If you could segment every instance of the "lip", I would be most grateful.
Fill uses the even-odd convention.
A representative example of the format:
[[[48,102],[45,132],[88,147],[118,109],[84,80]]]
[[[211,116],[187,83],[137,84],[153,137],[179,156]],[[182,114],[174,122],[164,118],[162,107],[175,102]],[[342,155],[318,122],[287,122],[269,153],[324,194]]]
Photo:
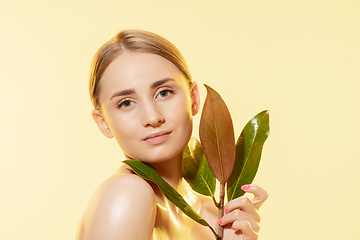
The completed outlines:
[[[153,133],[149,135],[143,139],[142,140],[142,141],[152,145],[155,145],[160,144],[164,142],[168,139],[172,132],[173,131],[161,131],[159,132]]]

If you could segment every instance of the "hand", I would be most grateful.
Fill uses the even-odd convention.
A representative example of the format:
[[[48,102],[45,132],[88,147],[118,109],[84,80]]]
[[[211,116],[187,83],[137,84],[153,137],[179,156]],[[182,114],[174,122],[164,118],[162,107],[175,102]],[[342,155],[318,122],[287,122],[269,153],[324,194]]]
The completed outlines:
[[[224,240],[254,240],[258,239],[258,233],[260,229],[260,217],[258,213],[258,210],[268,197],[268,194],[265,190],[254,184],[248,185],[243,185],[241,189],[246,192],[254,194],[254,198],[250,199],[248,197],[244,196],[234,199],[226,204],[224,211],[225,215],[219,220],[218,224],[224,227]]]

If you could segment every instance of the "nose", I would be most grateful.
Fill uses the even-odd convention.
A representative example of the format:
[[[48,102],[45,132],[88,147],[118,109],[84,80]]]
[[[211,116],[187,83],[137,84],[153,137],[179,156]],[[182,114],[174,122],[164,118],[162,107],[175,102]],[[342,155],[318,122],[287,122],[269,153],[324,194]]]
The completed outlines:
[[[165,119],[158,105],[157,107],[156,104],[146,104],[144,107],[143,112],[144,110],[143,123],[144,127],[158,127],[162,125],[165,121]]]

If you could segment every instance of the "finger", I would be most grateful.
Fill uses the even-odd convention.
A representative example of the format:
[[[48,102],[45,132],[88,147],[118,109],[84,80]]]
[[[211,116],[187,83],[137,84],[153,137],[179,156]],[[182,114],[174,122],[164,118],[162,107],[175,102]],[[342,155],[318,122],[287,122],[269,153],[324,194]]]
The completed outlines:
[[[235,210],[238,209],[244,212],[257,222],[260,222],[260,217],[257,211],[257,208],[248,197],[244,196],[237,198],[232,200],[226,204],[225,209],[225,215],[228,213],[230,213]]]
[[[247,184],[249,185],[244,185],[240,188],[245,192],[254,194],[254,198],[250,201],[257,207],[255,208],[260,208],[263,203],[265,202],[269,195],[268,194],[265,190],[255,184]]]
[[[261,229],[260,228],[259,223],[255,220],[254,220],[252,216],[250,216],[244,212],[238,209],[236,209],[231,212],[223,216],[219,221],[219,225],[224,226],[228,224],[232,224],[239,221],[245,221],[249,223],[254,231],[257,232]]]
[[[254,231],[249,222],[245,221],[246,220],[242,220],[240,221],[235,221],[232,225],[231,227],[232,229],[238,231],[235,233],[239,233],[244,236],[243,237],[244,240],[254,240],[258,239],[258,234]]]

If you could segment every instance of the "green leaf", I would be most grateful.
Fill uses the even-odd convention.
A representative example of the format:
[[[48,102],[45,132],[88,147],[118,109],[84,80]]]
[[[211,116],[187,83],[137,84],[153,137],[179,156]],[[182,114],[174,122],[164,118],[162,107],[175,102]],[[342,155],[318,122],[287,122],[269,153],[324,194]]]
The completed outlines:
[[[233,171],[228,181],[227,186],[227,192],[229,201],[238,197],[242,196],[245,192],[241,190],[241,186],[245,184],[250,184],[253,180],[255,176],[259,166],[263,146],[269,134],[269,114],[267,110],[261,112],[254,117],[247,123],[242,132],[236,144],[236,152],[235,163]]]
[[[235,160],[235,142],[234,131],[230,113],[225,103],[219,94],[209,86],[205,85],[207,92],[207,96],[204,105],[200,121],[200,138],[205,155],[208,161],[208,163],[215,176],[220,182],[224,186],[232,172]]]
[[[211,228],[209,224],[199,215],[196,212],[190,205],[188,205],[181,195],[164,180],[162,178],[157,172],[155,168],[140,161],[136,160],[125,160],[123,162],[130,166],[134,172],[145,179],[149,180],[155,183],[160,189],[165,196],[176,206],[180,209],[188,216],[194,220],[202,225],[207,226]]]
[[[214,175],[209,166],[200,142],[195,138],[191,138],[188,145],[186,147],[183,152],[182,170],[184,179],[188,182],[192,189],[197,192],[204,195],[213,197],[215,192],[216,184],[216,180]]]

